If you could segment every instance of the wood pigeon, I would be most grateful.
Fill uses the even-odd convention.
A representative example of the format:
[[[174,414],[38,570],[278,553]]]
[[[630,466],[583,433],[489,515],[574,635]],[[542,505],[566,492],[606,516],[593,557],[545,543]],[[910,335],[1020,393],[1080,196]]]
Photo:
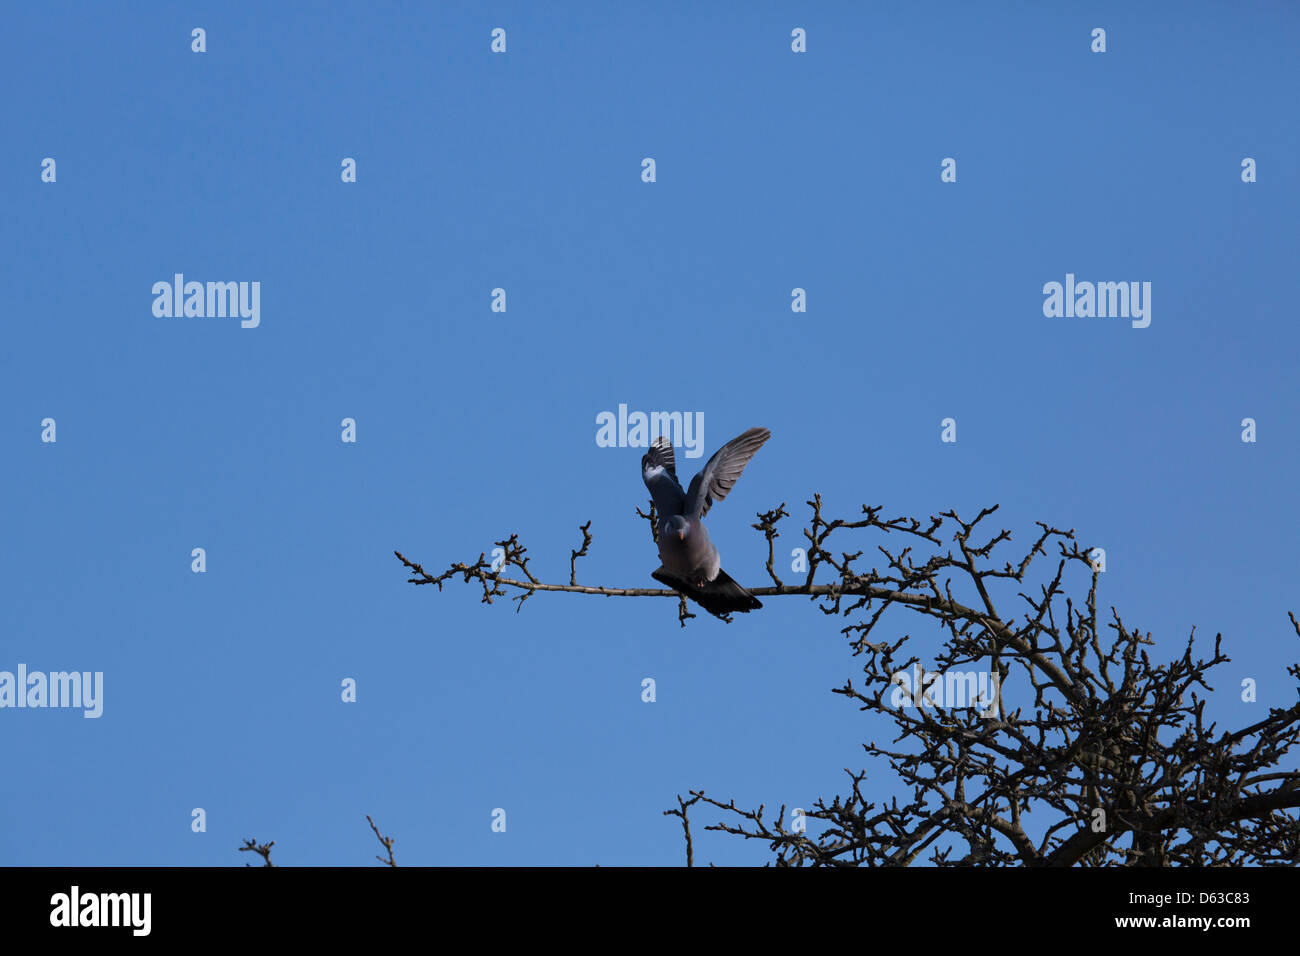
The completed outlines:
[[[643,477],[659,516],[656,532],[662,565],[651,576],[698,603],[712,614],[720,616],[733,611],[747,612],[762,606],[756,598],[721,569],[719,555],[702,521],[713,503],[725,499],[750,460],[771,434],[767,428],[751,428],[722,446],[691,481],[688,491],[684,492],[676,476],[673,446],[663,435],[658,436],[642,459]]]

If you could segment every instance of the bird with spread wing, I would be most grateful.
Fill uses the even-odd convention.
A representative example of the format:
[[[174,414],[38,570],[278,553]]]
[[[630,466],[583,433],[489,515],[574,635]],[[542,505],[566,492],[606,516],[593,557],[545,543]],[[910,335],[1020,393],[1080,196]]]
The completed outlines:
[[[722,446],[692,480],[684,493],[676,475],[673,447],[665,436],[658,436],[642,459],[643,478],[659,515],[656,531],[661,565],[651,576],[695,601],[712,614],[719,616],[735,611],[746,612],[763,606],[754,596],[722,570],[719,555],[702,521],[715,501],[723,500],[733,487],[751,458],[771,435],[767,428],[751,428]]]

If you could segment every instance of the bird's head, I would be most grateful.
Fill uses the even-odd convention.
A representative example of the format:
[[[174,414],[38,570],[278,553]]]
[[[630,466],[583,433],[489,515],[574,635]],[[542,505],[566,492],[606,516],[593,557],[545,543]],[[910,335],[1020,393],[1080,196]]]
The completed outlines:
[[[677,536],[679,540],[683,540],[689,531],[690,527],[688,519],[681,515],[677,515],[670,517],[667,523],[668,532]]]

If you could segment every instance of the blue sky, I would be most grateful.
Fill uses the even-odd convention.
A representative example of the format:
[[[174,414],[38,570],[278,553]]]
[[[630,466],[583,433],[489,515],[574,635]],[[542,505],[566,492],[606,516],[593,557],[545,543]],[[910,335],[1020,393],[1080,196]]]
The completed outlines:
[[[791,537],[814,491],[845,517],[871,502],[893,514],[974,513],[991,503],[1020,543],[1046,520],[1108,550],[1102,598],[1174,654],[1189,632],[1223,633],[1228,654],[1210,706],[1226,724],[1245,725],[1295,698],[1283,667],[1295,660],[1297,400],[1297,9],[1287,4],[997,4],[668,4],[645,7],[587,4],[146,5],[44,4],[10,10],[0,45],[6,147],[0,154],[8,322],[0,376],[0,426],[5,442],[0,669],[103,671],[104,713],[0,709],[0,863],[240,865],[242,838],[274,839],[280,864],[373,864],[372,814],[407,864],[680,864],[679,822],[660,815],[691,787],[746,806],[811,803],[863,764],[860,742],[888,731],[828,691],[859,671],[833,621],[792,597],[726,624],[700,617],[679,629],[674,602],[537,594],[522,611],[480,604],[474,587],[414,588],[393,549],[436,569],[518,531],[541,578],[563,582],[584,520],[596,536],[579,580],[615,586],[654,586],[638,449],[597,446],[595,416],[619,408],[702,412],[706,453],[749,426],[766,425],[773,436],[708,523],[729,572],[742,583],[765,584],[755,513],[788,502]],[[1082,280],[1151,282],[1152,322],[1043,316],[1043,285],[1070,273]],[[179,272],[196,281],[260,281],[261,322],[154,316],[152,286]],[[701,834],[696,859],[753,863],[760,849]],[[868,779],[881,798],[893,792],[884,767]],[[1259,681],[1259,702],[1240,701],[1242,678]],[[489,52],[492,28],[507,30],[507,53]],[[792,28],[807,29],[807,53],[790,51]],[[357,183],[340,182],[343,157],[357,160]],[[1092,28],[1107,30],[1107,52],[1090,52]],[[1257,160],[1258,182],[1241,182],[1242,158]],[[206,29],[207,53],[190,51],[192,28]],[[943,418],[957,419],[957,442],[940,442]],[[356,419],[357,443],[340,441],[342,418]],[[939,181],[943,158],[957,160],[957,182]],[[791,289],[806,289],[807,312],[791,312]],[[207,572],[191,573],[194,547],[206,548]],[[41,442],[42,419],[57,421],[57,443]],[[642,158],[655,158],[657,182],[641,181]],[[656,703],[640,700],[645,676],[657,680]],[[1257,421],[1258,441],[1240,440],[1244,417]],[[495,807],[507,810],[506,833],[490,831]],[[41,182],[43,158],[56,159],[57,181]]]

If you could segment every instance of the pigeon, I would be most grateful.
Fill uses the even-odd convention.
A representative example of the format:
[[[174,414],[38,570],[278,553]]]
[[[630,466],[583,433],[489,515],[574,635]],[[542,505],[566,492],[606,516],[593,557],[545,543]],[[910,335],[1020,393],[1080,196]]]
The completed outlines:
[[[684,492],[676,476],[673,446],[663,435],[658,436],[642,459],[643,478],[659,515],[656,531],[661,565],[651,576],[698,603],[705,609],[719,618],[732,611],[746,612],[763,606],[756,598],[721,569],[719,555],[702,521],[715,501],[723,500],[733,487],[751,458],[771,435],[767,428],[751,428],[722,446],[691,481],[688,491]]]

